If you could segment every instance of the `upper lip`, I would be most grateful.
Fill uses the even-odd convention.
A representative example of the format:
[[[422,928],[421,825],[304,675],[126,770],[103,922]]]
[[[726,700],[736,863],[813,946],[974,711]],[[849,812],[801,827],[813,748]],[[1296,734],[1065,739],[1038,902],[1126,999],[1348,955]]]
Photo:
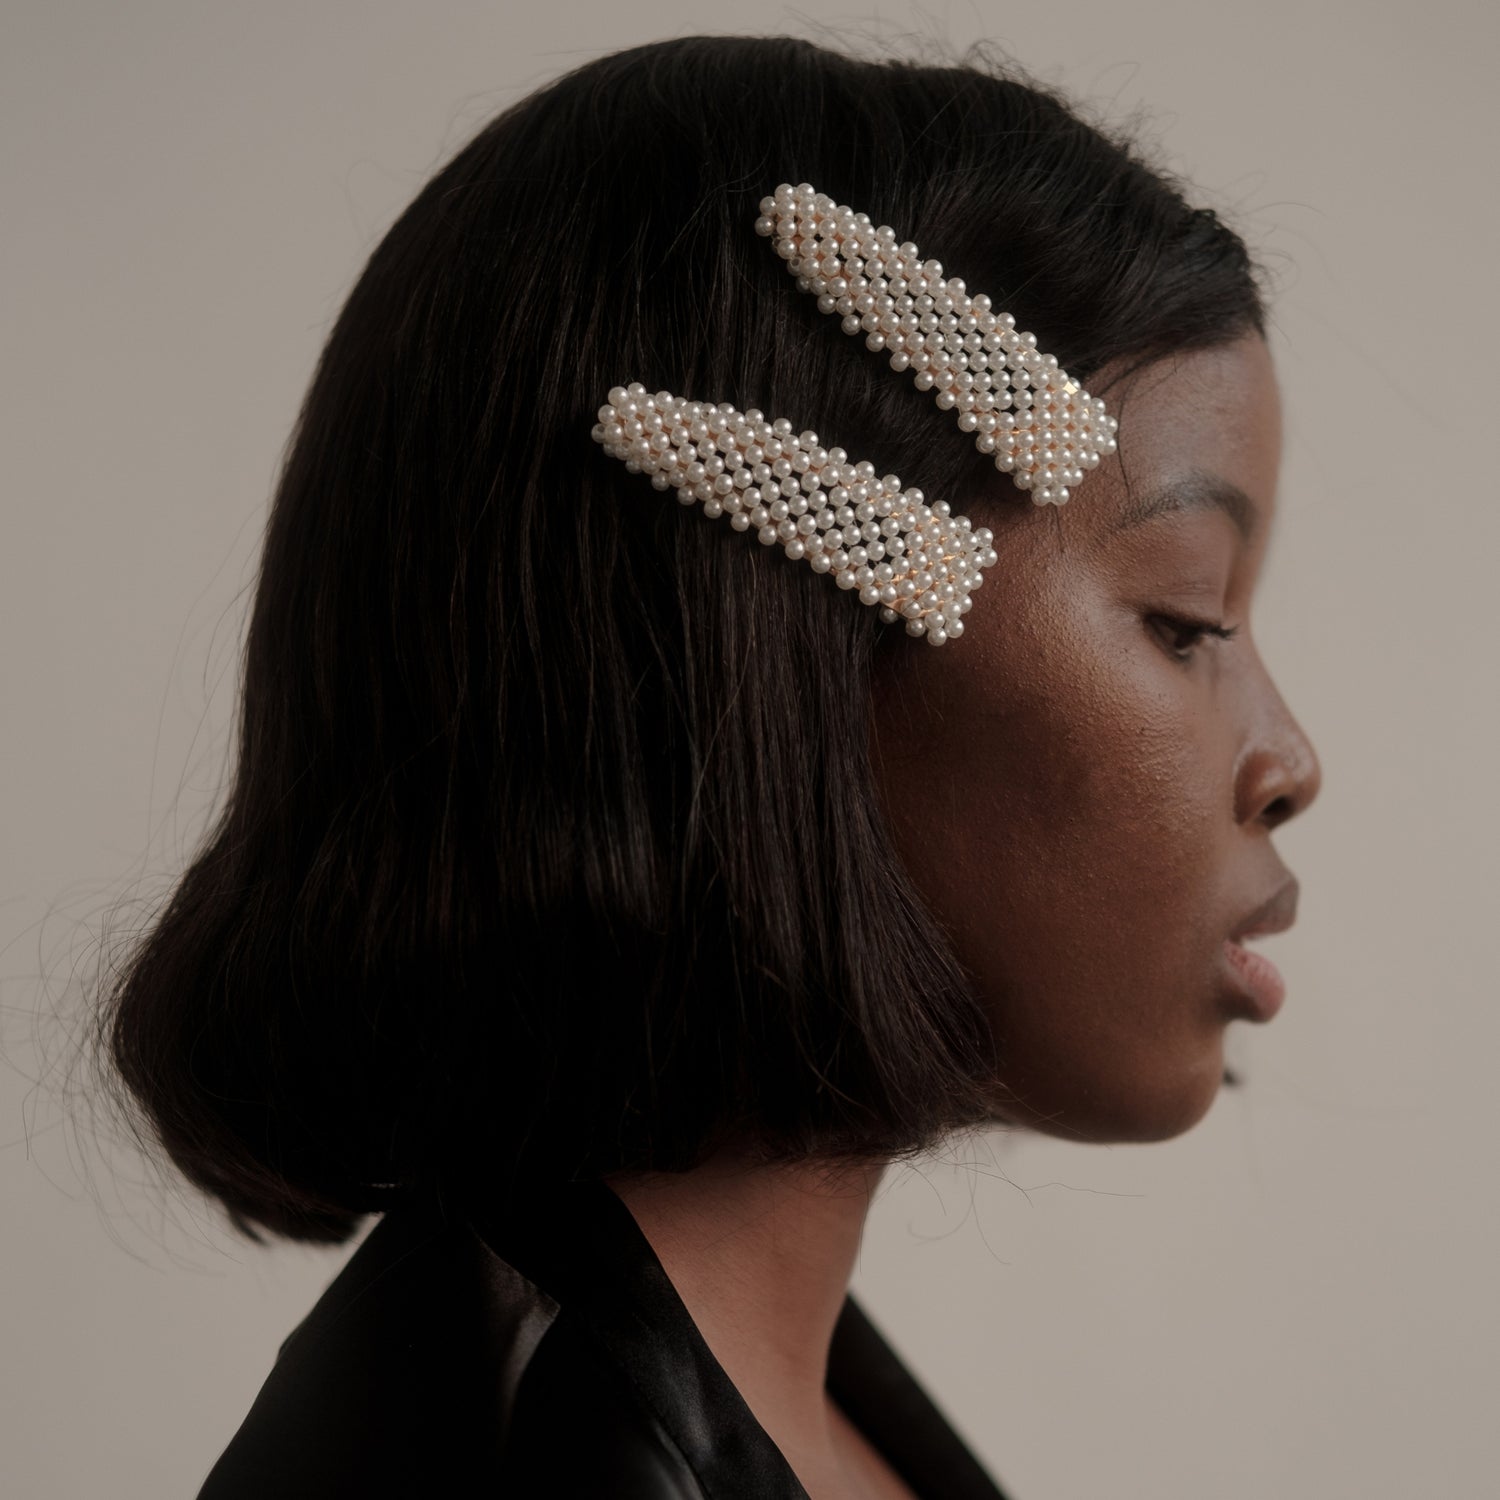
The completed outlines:
[[[1238,942],[1282,932],[1290,928],[1295,921],[1299,890],[1298,880],[1290,876],[1268,900],[1245,917],[1231,935],[1231,940]]]

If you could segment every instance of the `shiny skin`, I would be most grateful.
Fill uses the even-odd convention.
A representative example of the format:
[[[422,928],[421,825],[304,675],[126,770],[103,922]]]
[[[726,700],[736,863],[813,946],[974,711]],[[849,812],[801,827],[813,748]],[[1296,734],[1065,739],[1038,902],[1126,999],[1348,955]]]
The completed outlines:
[[[997,1039],[996,1118],[1052,1134],[1088,1141],[1150,1141],[1181,1134],[1205,1115],[1222,1081],[1225,1025],[1243,1012],[1224,959],[1223,940],[1291,877],[1273,845],[1274,830],[1314,801],[1322,774],[1312,745],[1275,686],[1251,636],[1250,608],[1272,529],[1282,446],[1280,393],[1270,352],[1257,334],[1231,344],[1165,358],[1112,385],[1109,369],[1089,384],[1119,418],[1118,446],[1060,507],[1038,507],[997,473],[993,491],[955,507],[994,531],[998,563],[988,569],[958,638],[936,648],[893,629],[880,648],[871,736],[878,788],[899,853],[983,996]],[[1247,543],[1222,509],[1179,510],[1118,530],[1131,500],[1191,472],[1233,482],[1252,500],[1254,531]],[[1236,628],[1233,639],[1195,638],[1177,619]]]

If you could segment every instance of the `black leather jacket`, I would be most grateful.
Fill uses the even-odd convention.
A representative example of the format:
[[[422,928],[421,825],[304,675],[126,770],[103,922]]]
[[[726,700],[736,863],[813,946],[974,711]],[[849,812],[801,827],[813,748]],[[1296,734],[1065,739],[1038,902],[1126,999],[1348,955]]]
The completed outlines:
[[[303,1321],[287,1337],[255,1403],[200,1490],[199,1500],[318,1500],[464,1496],[605,1500],[807,1500],[806,1492],[707,1346],[633,1216],[606,1184],[596,1182],[531,1189],[502,1212],[404,1204],[383,1215]],[[850,1295],[843,1306],[830,1352],[828,1388],[841,1408],[924,1500],[1005,1500],[1000,1491]]]

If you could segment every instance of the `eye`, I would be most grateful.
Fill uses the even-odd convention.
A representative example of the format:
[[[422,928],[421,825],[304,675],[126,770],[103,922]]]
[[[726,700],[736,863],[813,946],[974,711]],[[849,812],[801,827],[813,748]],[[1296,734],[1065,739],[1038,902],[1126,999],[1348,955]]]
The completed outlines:
[[[1232,639],[1238,632],[1239,627],[1227,627],[1211,622],[1161,614],[1149,616],[1147,622],[1159,628],[1158,633],[1174,659],[1184,662],[1192,661],[1196,647],[1207,637],[1225,640]]]

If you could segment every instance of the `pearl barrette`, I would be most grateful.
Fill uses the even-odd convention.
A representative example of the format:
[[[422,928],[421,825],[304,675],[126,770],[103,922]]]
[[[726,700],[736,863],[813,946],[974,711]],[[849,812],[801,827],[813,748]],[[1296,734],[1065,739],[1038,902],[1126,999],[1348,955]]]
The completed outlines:
[[[869,461],[851,463],[842,447],[824,448],[813,430],[797,432],[786,418],[767,421],[760,410],[693,401],[635,383],[610,390],[591,437],[631,472],[647,472],[655,489],[675,488],[682,505],[701,503],[704,516],[726,516],[738,532],[754,528],[762,545],[780,544],[789,558],[807,561],[814,571],[832,575],[841,589],[857,589],[861,602],[878,608],[886,624],[904,618],[907,633],[939,646],[962,634],[972,592],[983,583],[982,570],[997,561],[990,530],[952,513],[944,500],[928,505],[920,489],[903,487],[896,474],[879,475]]]
[[[770,238],[800,289],[817,294],[820,312],[841,314],[845,333],[864,334],[867,348],[888,353],[892,370],[914,370],[918,389],[935,391],[938,407],[957,411],[960,430],[976,434],[974,444],[1038,504],[1061,504],[1103,456],[1115,452],[1116,419],[1058,365],[1057,357],[1037,351],[1035,334],[1015,331],[1015,320],[1009,313],[993,313],[988,295],[969,296],[963,279],[944,277],[940,261],[923,259],[915,243],[897,243],[895,232],[808,185],[783,183],[761,203],[755,231]]]

